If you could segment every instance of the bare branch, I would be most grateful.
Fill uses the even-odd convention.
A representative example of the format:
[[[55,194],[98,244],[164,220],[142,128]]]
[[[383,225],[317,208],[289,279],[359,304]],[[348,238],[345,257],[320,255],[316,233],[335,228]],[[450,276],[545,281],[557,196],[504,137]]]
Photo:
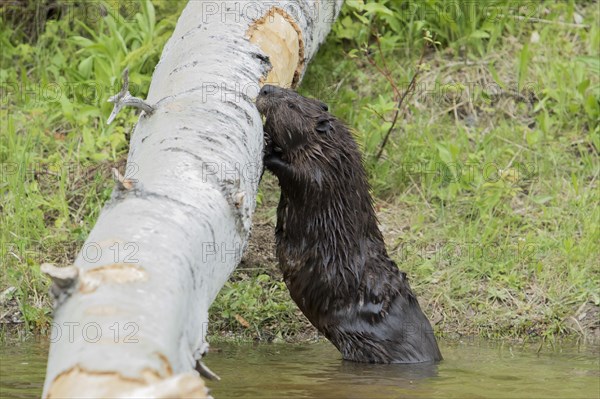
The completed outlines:
[[[119,93],[109,98],[108,101],[115,104],[112,112],[107,121],[107,124],[110,124],[115,118],[120,111],[124,106],[131,106],[145,111],[147,115],[151,115],[154,111],[154,107],[148,104],[143,100],[139,98],[133,96],[129,93],[128,88],[129,84],[128,73],[128,68],[126,68],[123,73],[123,87]]]

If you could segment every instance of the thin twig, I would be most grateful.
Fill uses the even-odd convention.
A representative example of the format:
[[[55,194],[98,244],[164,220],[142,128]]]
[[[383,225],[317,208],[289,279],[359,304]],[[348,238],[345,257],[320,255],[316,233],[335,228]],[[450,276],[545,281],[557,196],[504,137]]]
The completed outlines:
[[[515,18],[515,19],[533,23],[538,23],[556,25],[560,26],[567,27],[582,29],[589,29],[590,25],[574,23],[569,23],[565,22],[548,20],[539,18],[522,16],[498,14],[494,17],[503,18]],[[488,13],[488,16],[492,16],[492,15]]]
[[[391,73],[386,63],[385,58],[383,55],[383,51],[381,46],[381,42],[378,33],[376,36],[375,34],[376,41],[383,65],[386,72],[386,76],[394,89],[397,97],[399,94],[399,90],[392,78]]]
[[[416,70],[407,88],[399,99],[392,123],[390,127],[384,137],[381,144],[378,152],[376,156],[376,160],[379,160],[381,156],[393,129],[394,128],[401,110],[404,101],[409,94],[414,92],[414,88],[416,84],[416,80],[419,75],[421,71],[421,67],[424,57],[427,46],[427,41],[424,41],[422,52],[419,60],[417,66]]]
[[[376,29],[373,29],[372,34],[375,38],[377,43],[378,50],[383,64],[383,68],[380,67],[370,55],[367,48],[365,52],[368,62],[377,69],[380,74],[384,76],[391,86],[394,92],[394,101],[397,102],[400,95],[400,91],[396,85],[394,81],[390,71],[385,60],[385,56],[383,55],[383,51],[381,45],[379,34]]]
[[[394,92],[394,99],[396,102],[399,95],[399,91],[395,85],[392,78],[391,78],[387,72],[383,69],[372,59],[368,53],[366,53],[368,62],[377,69],[379,73],[385,77],[391,85]]]
[[[385,122],[387,122],[387,121],[384,115],[383,115],[378,111],[371,106],[372,105],[367,105],[366,108],[370,110],[370,111],[374,113],[378,116]]]

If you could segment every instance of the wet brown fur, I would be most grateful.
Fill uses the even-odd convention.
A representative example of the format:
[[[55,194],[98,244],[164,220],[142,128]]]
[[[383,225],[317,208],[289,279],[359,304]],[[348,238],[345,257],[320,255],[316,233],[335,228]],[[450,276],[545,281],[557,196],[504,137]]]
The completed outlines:
[[[312,324],[332,342],[347,360],[375,363],[409,363],[441,360],[441,356],[429,322],[421,310],[405,275],[388,256],[373,207],[366,175],[358,147],[347,127],[328,112],[327,106],[320,101],[303,97],[291,90],[265,85],[257,97],[257,108],[266,118],[264,126],[266,144],[264,166],[277,176],[281,187],[281,196],[277,212],[276,251],[286,284],[293,299]]]

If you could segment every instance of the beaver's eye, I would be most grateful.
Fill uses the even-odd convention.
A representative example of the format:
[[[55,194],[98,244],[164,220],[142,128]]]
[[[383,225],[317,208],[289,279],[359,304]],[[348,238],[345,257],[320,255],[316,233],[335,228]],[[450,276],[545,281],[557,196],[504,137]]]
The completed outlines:
[[[292,102],[288,102],[288,107],[292,109],[297,109],[297,104]]]
[[[269,85],[265,85],[261,88],[260,93],[260,95],[266,95],[270,94],[275,93],[276,89],[275,86]]]

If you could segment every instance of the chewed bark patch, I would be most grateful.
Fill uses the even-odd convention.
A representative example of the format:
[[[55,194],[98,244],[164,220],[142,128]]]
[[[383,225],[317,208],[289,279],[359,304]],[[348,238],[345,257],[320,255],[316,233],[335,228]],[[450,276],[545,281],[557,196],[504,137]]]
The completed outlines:
[[[118,284],[123,284],[147,281],[148,277],[147,273],[144,269],[137,265],[124,263],[117,263],[103,266],[89,270],[81,276],[81,283],[79,289],[81,293],[89,293],[94,291],[101,285],[109,283]]]
[[[78,396],[83,395],[87,397],[137,397],[178,398],[208,398],[208,392],[202,379],[194,372],[183,373],[174,375],[169,366],[164,367],[161,371],[148,368],[141,370],[137,378],[126,376],[117,371],[98,371],[86,369],[78,364],[55,377],[44,398],[57,398]],[[160,355],[163,359],[165,355]]]
[[[305,63],[304,48],[304,41],[300,27],[289,14],[279,7],[273,7],[262,17],[251,24],[247,32],[247,36],[250,42],[257,45],[268,56],[272,67],[264,83],[273,83],[283,87],[295,87],[298,83]]]

